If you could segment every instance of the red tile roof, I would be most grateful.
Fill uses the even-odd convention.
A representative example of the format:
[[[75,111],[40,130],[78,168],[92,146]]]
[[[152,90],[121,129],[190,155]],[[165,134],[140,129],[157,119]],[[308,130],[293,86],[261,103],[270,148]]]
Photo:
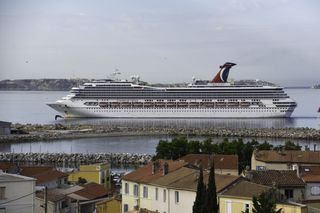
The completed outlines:
[[[66,177],[68,177],[68,174],[63,172],[58,171],[52,167],[21,167],[20,174],[25,176],[32,177],[37,179],[36,183],[39,184],[39,183],[43,183],[59,179]]]
[[[29,176],[30,177],[34,175],[46,172],[54,169],[53,167],[49,166],[20,166],[20,174],[25,176]]]
[[[49,190],[48,189],[47,195],[47,199],[52,202],[61,201],[59,200],[64,200],[66,197],[67,196],[63,194],[55,191]],[[42,191],[40,191],[36,193],[36,197],[41,198],[39,199],[44,199],[44,192]]]
[[[140,183],[148,183],[159,178],[163,176],[163,167],[165,163],[169,163],[168,164],[169,173],[178,169],[182,167],[187,164],[187,163],[179,161],[165,160],[158,160],[158,170],[157,168],[154,174],[152,174],[152,172],[153,162],[151,162],[145,166],[142,167],[128,174],[123,177],[123,180],[135,182]]]
[[[270,189],[271,189],[271,187],[263,185],[250,182],[249,182],[245,180],[241,180],[239,181],[219,196],[222,197],[229,197],[244,198],[248,198],[251,200],[253,196],[257,196],[261,194],[261,193]]]
[[[224,155],[216,154],[214,155],[213,155],[215,167],[216,171],[218,169],[225,169],[238,170],[238,155]],[[208,169],[210,160],[210,155],[208,154],[189,154],[179,159],[194,165],[201,164],[204,169]]]
[[[0,162],[0,169],[5,172],[6,171],[11,170],[9,169],[14,169],[16,167],[13,163],[5,162]]]
[[[302,179],[307,183],[319,183],[320,181],[320,175],[313,175],[309,174],[311,175],[306,175],[302,176]]]
[[[54,180],[60,179],[66,177],[68,177],[68,173],[67,175],[66,173],[55,170],[53,170],[43,173],[34,175],[33,177],[37,179],[36,183],[38,184],[39,183],[43,183]]]
[[[301,178],[307,183],[319,183],[320,181],[320,166],[303,166],[305,167],[301,167],[300,170]]]
[[[259,161],[274,163],[296,163],[315,164],[319,164],[320,166],[320,151],[304,151],[286,150],[282,151],[270,150],[264,150],[258,151],[257,149],[254,153],[255,159]]]
[[[95,183],[91,182],[93,183],[88,183],[81,186],[84,188],[78,191],[72,193],[88,199],[89,200],[100,198],[105,196],[109,194],[110,192],[110,191],[106,189],[106,188],[99,184]]]
[[[248,173],[246,177],[252,182],[257,183],[255,184],[260,184],[268,186],[273,186],[274,184],[278,187],[302,187],[306,186],[302,179],[297,176],[297,172],[296,171],[288,170],[258,170],[253,170],[249,172]]]
[[[157,179],[151,182],[152,185],[156,185],[168,187],[168,188],[181,189],[189,191],[196,191],[197,189],[198,179],[199,175],[199,171],[200,170],[191,168],[185,167],[183,167],[179,169]],[[215,180],[217,193],[218,192],[222,190],[226,187],[239,179],[239,177],[238,176],[226,175],[215,174]],[[203,177],[205,185],[206,184],[208,183],[209,173],[208,171],[204,171]]]

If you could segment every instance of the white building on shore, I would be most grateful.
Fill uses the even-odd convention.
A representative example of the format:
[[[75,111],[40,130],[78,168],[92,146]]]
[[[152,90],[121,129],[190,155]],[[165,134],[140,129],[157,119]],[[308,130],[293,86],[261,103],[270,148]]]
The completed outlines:
[[[35,189],[36,179],[20,175],[3,173],[4,172],[0,171],[0,212],[11,213],[34,213],[35,195]]]

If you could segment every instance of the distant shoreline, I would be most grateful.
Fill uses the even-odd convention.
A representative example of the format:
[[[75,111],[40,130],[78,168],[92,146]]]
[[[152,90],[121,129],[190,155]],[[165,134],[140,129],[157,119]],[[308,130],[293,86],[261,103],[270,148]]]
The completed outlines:
[[[44,92],[69,92],[70,90],[71,89],[67,90],[54,89],[50,90],[38,90],[16,89],[4,89],[0,88],[0,91],[17,91],[26,92],[30,91],[30,92],[34,91],[35,92],[39,91]],[[293,87],[291,86],[289,87],[282,87],[285,89],[320,89],[318,88],[313,88],[310,86],[297,86]]]
[[[69,91],[76,86],[83,85],[84,83],[92,81],[94,79],[76,78],[74,79],[26,79],[4,80],[0,80],[0,91]],[[234,81],[234,85],[261,85],[275,86],[275,84],[268,82],[260,80],[259,81],[255,80],[249,80],[240,80]],[[141,82],[147,85],[158,87],[183,87],[187,86],[187,82],[167,83],[153,83]],[[311,88],[311,86],[295,86],[293,87],[284,87],[287,88]]]

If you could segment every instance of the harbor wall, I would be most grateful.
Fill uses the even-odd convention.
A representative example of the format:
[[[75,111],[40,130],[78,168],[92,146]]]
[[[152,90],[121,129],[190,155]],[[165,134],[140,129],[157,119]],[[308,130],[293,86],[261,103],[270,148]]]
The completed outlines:
[[[63,164],[89,164],[103,162],[108,162],[112,164],[137,165],[141,165],[146,164],[151,161],[153,155],[147,154],[142,154],[120,153],[90,153],[86,154],[80,153],[74,153],[70,154],[62,153],[0,153],[0,162],[22,163],[45,164],[54,164],[58,163]]]

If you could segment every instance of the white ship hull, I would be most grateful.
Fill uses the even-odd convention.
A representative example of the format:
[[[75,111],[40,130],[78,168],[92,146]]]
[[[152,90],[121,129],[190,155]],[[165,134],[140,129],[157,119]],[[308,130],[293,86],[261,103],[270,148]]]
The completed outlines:
[[[69,106],[65,107],[65,105],[60,103],[55,103],[53,104],[47,104],[51,107],[62,114],[67,118],[87,118],[91,117],[102,118],[281,118],[290,117],[293,110],[289,110],[285,111],[278,109],[260,109],[256,108],[220,109],[174,109],[170,108],[158,109],[142,109],[136,108],[108,109],[97,107],[83,107]]]

